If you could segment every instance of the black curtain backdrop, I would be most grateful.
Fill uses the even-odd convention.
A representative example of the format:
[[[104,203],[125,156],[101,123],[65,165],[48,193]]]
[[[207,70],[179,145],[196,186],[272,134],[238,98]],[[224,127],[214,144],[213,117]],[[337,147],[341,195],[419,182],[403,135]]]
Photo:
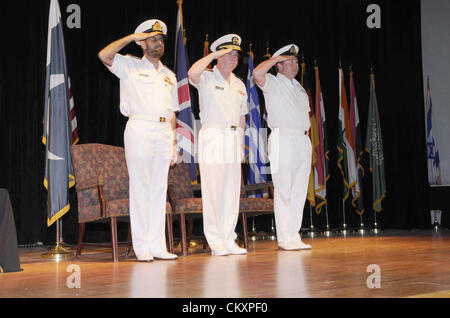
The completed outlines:
[[[421,47],[420,1],[356,0],[275,1],[242,1],[185,0],[183,5],[184,25],[186,30],[188,55],[191,64],[202,57],[205,34],[209,34],[210,43],[220,36],[231,32],[242,35],[244,52],[252,42],[256,65],[264,59],[266,41],[270,42],[270,53],[289,43],[298,44],[307,64],[308,76],[311,87],[314,82],[312,66],[315,58],[319,66],[326,113],[331,177],[327,185],[330,225],[334,228],[342,225],[341,177],[336,165],[337,122],[339,101],[338,86],[338,66],[340,60],[345,73],[347,91],[349,66],[354,70],[363,141],[365,137],[369,97],[369,74],[372,66],[375,73],[376,87],[384,145],[387,193],[382,212],[377,214],[378,222],[385,229],[417,229],[430,227],[428,204]],[[44,94],[49,0],[0,1],[0,25],[2,45],[0,64],[0,187],[8,189],[11,196],[19,243],[54,242],[54,226],[46,228],[46,191],[43,185],[45,149],[41,142]],[[96,142],[123,146],[123,132],[127,120],[119,113],[119,80],[107,70],[97,57],[98,51],[111,42],[133,32],[137,25],[146,19],[158,17],[168,25],[168,39],[163,62],[173,69],[177,5],[176,0],[168,1],[129,0],[121,2],[76,0],[60,0],[69,72],[71,79],[79,131],[80,143]],[[71,210],[63,218],[63,231],[66,241],[75,241],[77,229],[76,194],[71,190]],[[381,9],[381,29],[369,29],[366,24],[367,5],[377,3]],[[366,211],[363,221],[369,226],[373,221],[370,174],[366,174],[364,192]],[[65,11],[70,4],[79,4],[81,11],[81,28],[68,29],[66,22],[70,14]],[[346,213],[348,226],[359,226],[359,217],[349,206]],[[247,77],[247,60],[244,54],[235,73],[243,79]],[[121,52],[141,55],[138,46],[132,43]],[[324,227],[325,217],[324,213],[314,217],[315,226]],[[307,204],[304,227],[309,225],[309,209]],[[195,114],[198,118],[198,106],[194,105]],[[195,101],[197,92],[192,88]]]

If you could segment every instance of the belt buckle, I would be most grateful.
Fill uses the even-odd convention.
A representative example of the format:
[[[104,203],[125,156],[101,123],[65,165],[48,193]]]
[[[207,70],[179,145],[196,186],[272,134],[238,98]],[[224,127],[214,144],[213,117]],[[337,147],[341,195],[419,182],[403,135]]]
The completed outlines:
[[[159,117],[159,122],[166,122],[166,118],[164,117]]]
[[[237,126],[231,126],[231,128],[230,126],[231,130],[236,130],[237,128]]]

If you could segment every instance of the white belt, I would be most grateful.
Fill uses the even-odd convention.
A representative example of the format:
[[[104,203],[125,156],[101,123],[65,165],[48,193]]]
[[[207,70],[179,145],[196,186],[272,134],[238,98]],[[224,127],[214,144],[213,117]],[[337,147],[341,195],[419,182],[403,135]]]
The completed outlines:
[[[297,128],[272,128],[272,131],[277,130],[280,132],[278,133],[296,134],[306,135],[308,134],[308,130],[301,129]]]
[[[224,129],[237,130],[241,128],[239,125],[226,123],[204,123],[203,125],[202,123],[202,128],[215,128]]]
[[[142,120],[156,122],[166,123],[170,121],[170,120],[168,117],[160,116],[144,115],[140,114],[133,114],[129,116],[130,121],[131,120]]]

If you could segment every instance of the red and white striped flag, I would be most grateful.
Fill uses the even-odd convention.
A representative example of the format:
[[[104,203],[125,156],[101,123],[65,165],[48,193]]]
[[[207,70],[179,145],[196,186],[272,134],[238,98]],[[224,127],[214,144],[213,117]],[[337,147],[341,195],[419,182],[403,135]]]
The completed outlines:
[[[72,134],[72,145],[75,145],[79,140],[78,132],[77,121],[74,104],[74,99],[72,93],[70,77],[68,77],[68,93],[70,109],[70,123]]]

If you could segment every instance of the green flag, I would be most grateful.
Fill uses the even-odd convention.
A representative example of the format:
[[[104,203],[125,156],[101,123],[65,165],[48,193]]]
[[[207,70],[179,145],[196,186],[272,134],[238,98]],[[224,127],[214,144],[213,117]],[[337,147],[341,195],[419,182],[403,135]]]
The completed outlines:
[[[373,190],[372,188],[373,200],[373,210],[379,213],[382,209],[381,201],[385,198],[386,192],[383,149],[381,128],[380,124],[379,115],[375,90],[375,83],[374,74],[371,72],[370,79],[370,95],[368,119],[367,123],[366,150],[370,157],[370,171],[372,174],[372,182]]]

